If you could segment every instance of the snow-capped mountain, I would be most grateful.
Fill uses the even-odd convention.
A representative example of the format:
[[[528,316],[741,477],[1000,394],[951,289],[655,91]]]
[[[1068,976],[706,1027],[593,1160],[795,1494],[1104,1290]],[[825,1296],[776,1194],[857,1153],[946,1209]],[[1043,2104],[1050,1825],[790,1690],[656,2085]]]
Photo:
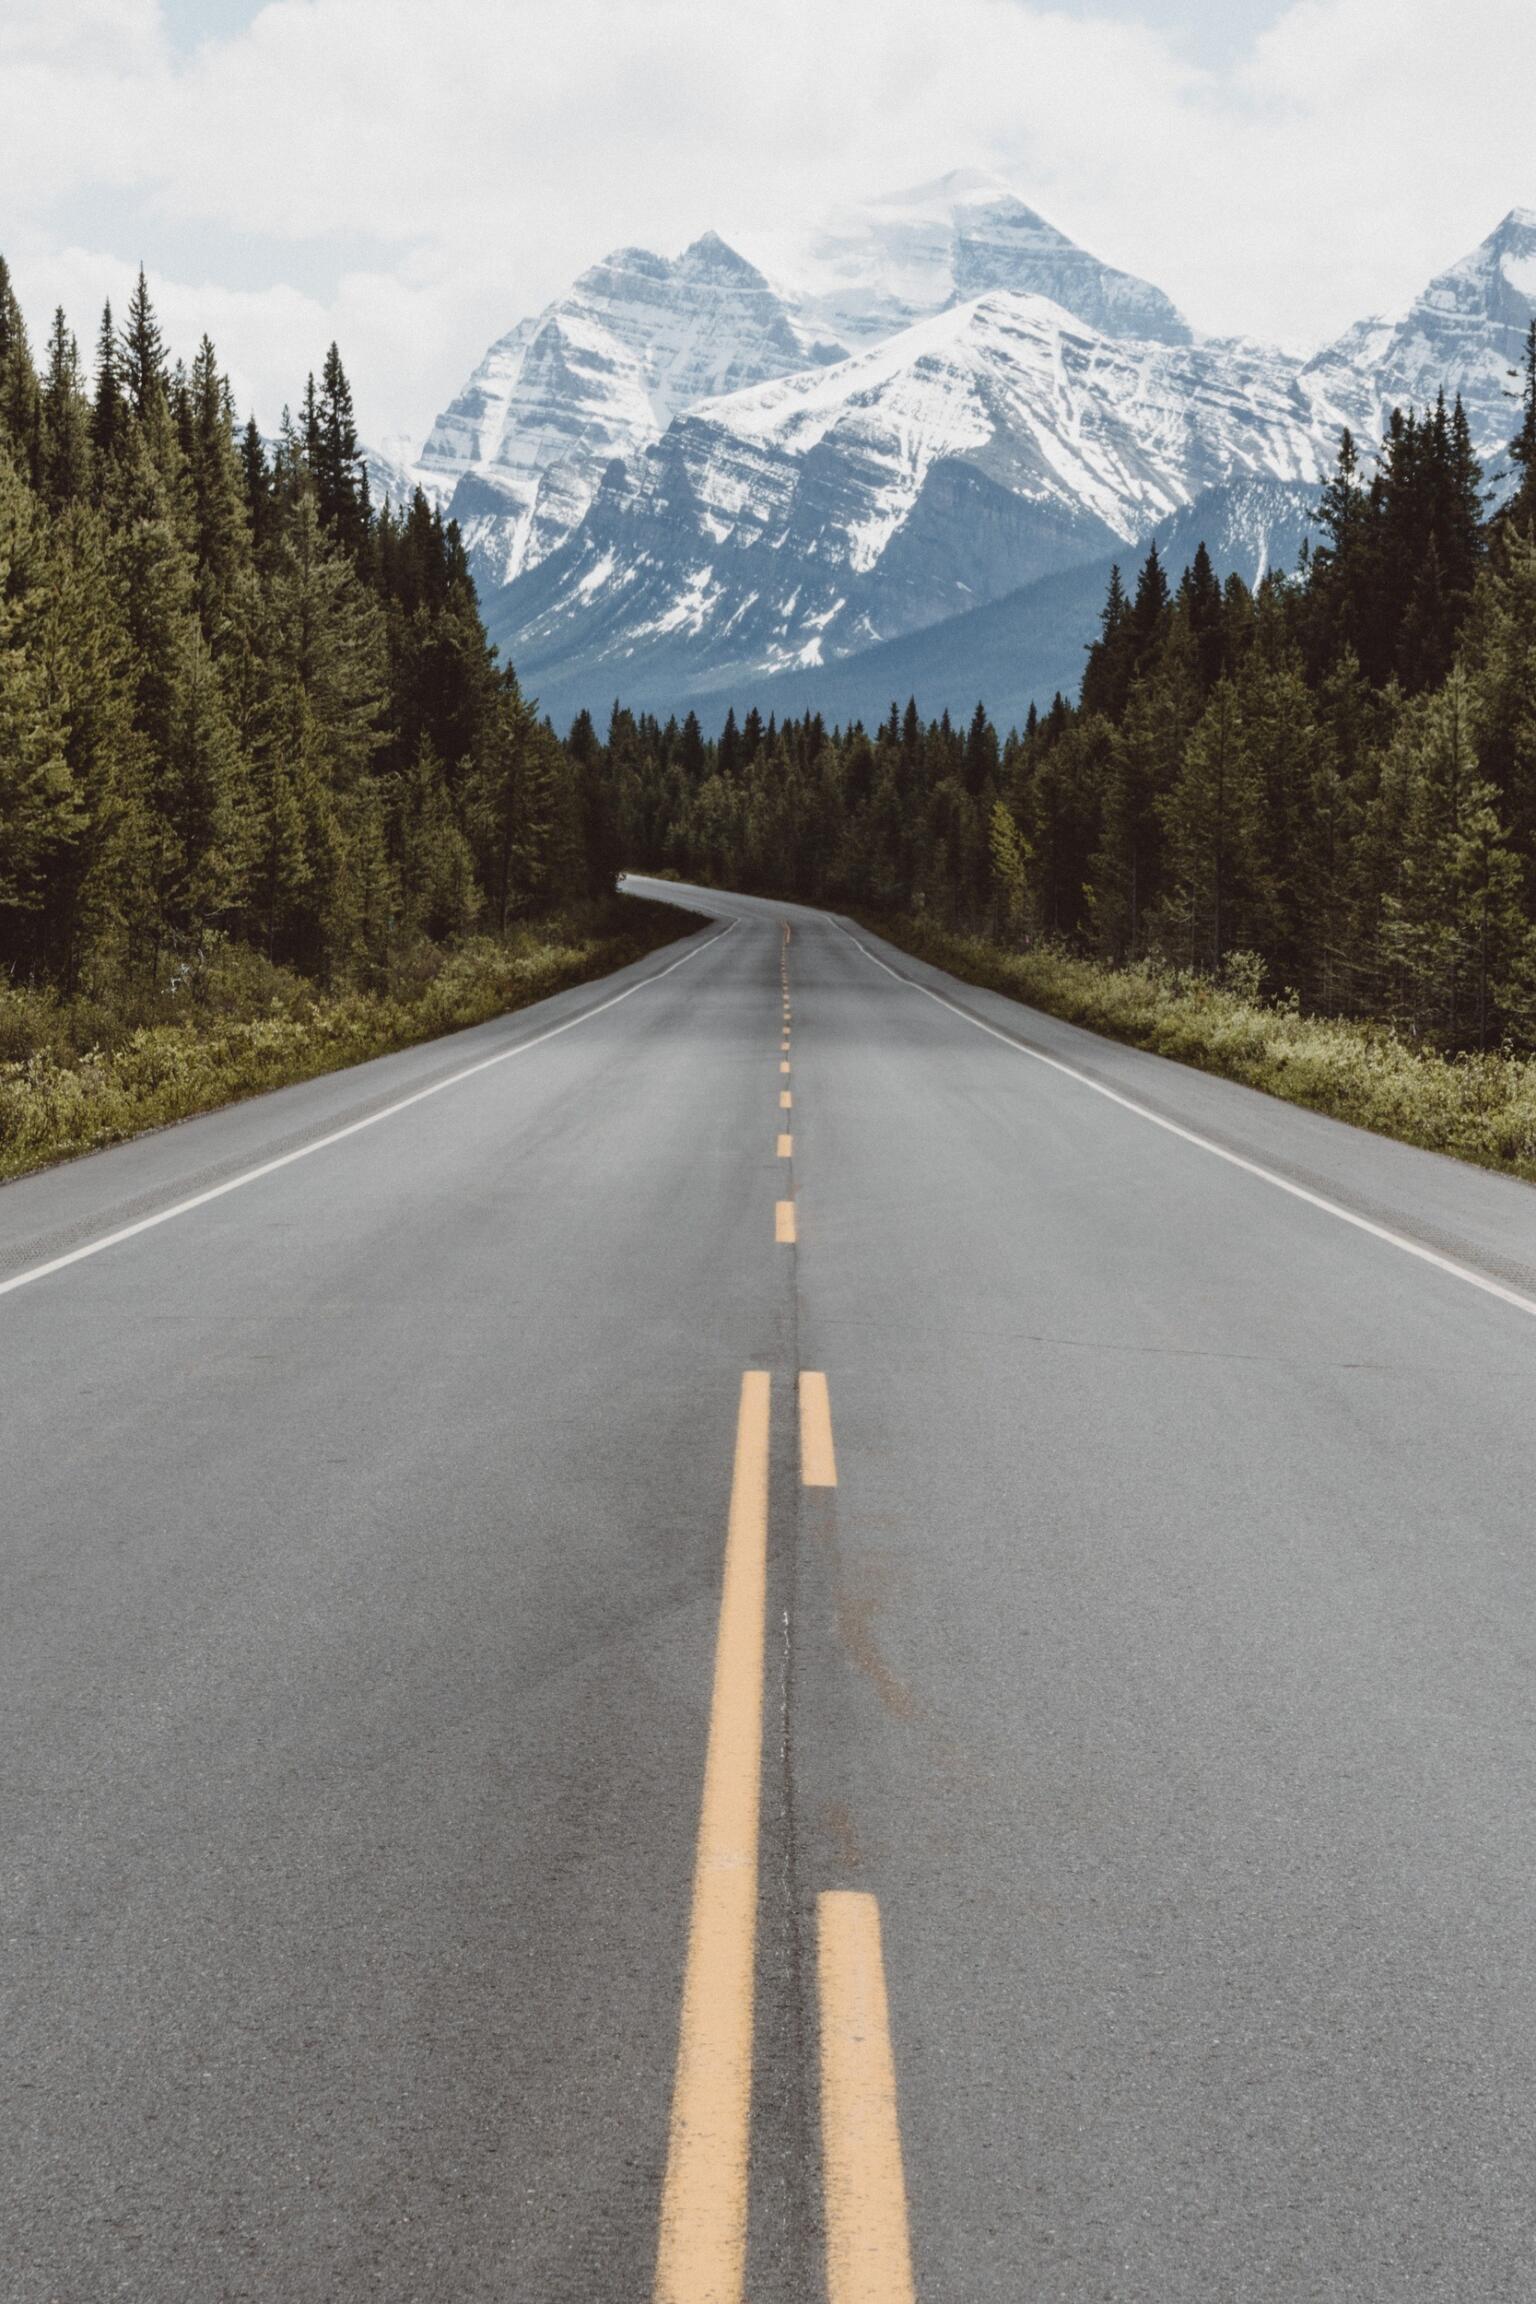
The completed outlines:
[[[612,688],[637,659],[661,652],[702,676],[817,664],[972,608],[1066,565],[1132,544],[1203,492],[1254,476],[1316,492],[1336,434],[1339,413],[1304,390],[1292,365],[1246,343],[1168,345],[1108,338],[1045,298],[999,290],[956,305],[845,361],[698,405],[652,447],[606,476],[579,531],[541,569],[491,604],[493,633],[536,684],[541,668],[576,656]]]
[[[781,264],[797,284],[796,306],[805,321],[851,347],[881,339],[945,308],[996,289],[1046,297],[1105,335],[1174,344],[1191,342],[1193,332],[1164,293],[1150,284],[1109,266],[1067,238],[993,173],[961,169],[929,184],[839,209],[805,240],[787,247]]]
[[[1513,425],[1509,385],[1536,302],[1536,215],[1515,210],[1478,250],[1434,281],[1401,320],[1365,322],[1309,361],[1249,341],[1197,338],[1161,291],[1079,249],[997,178],[965,173],[839,213],[803,242],[778,247],[762,271],[710,233],[675,258],[621,250],[501,340],[435,426],[415,473],[463,526],[493,634],[536,692],[687,694],[798,676],[972,614],[1065,572],[1124,557],[1196,502],[1243,529],[1233,565],[1288,563],[1345,423],[1368,448],[1391,406],[1461,392],[1484,461],[1499,459]]]
[[[608,462],[643,450],[697,403],[830,362],[994,288],[1046,296],[1108,335],[1182,344],[1192,332],[1161,291],[1101,262],[1068,240],[995,177],[964,170],[911,192],[840,211],[806,241],[783,252],[796,286],[780,287],[710,232],[672,261],[635,247],[619,250],[582,275],[569,292],[494,344],[461,392],[437,419],[422,454],[418,476],[459,520],[481,588],[493,590],[535,567],[581,524]]]
[[[472,378],[432,427],[420,464],[459,518],[481,587],[503,584],[532,568],[580,524],[607,464],[646,447],[681,413],[701,400],[791,373],[839,352],[802,330],[761,273],[709,232],[672,261],[635,247],[618,251],[583,273],[568,293],[494,344]]]
[[[1366,379],[1375,392],[1363,434],[1367,445],[1378,436],[1393,405],[1427,406],[1443,388],[1448,400],[1461,395],[1478,451],[1488,464],[1500,463],[1515,426],[1512,374],[1522,367],[1527,331],[1536,312],[1536,211],[1517,208],[1473,251],[1432,281],[1399,319],[1369,319],[1355,325],[1308,364],[1304,374],[1336,397],[1347,379]]]

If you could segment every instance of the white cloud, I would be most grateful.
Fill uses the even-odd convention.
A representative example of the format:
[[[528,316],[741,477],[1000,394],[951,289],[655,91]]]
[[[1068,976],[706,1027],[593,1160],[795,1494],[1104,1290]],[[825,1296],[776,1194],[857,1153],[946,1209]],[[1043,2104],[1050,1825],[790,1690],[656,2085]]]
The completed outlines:
[[[337,335],[371,430],[420,429],[489,339],[613,244],[638,240],[672,250],[711,223],[753,254],[830,202],[978,162],[1000,166],[1061,225],[1108,257],[1160,281],[1203,326],[1313,343],[1369,310],[1402,300],[1518,202],[1536,204],[1528,93],[1536,83],[1536,14],[1521,0],[1296,0],[1237,62],[1202,70],[1170,30],[1013,0],[764,0],[437,0],[272,0],[243,32],[176,54],[151,0],[9,0],[0,15],[0,219],[31,314],[40,324],[58,295],[82,329],[142,251],[176,340],[188,344],[205,324],[267,421]],[[196,226],[197,262],[177,256]]]

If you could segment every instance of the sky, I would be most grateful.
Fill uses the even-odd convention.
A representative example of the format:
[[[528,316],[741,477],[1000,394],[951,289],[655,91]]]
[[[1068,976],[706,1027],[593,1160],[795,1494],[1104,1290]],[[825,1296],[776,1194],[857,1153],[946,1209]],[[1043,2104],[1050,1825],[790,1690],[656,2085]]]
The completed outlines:
[[[60,302],[88,345],[106,295],[120,307],[142,259],[173,345],[188,352],[209,331],[241,399],[270,428],[336,338],[370,439],[418,441],[489,343],[612,246],[639,243],[672,253],[710,227],[771,268],[801,228],[832,205],[973,166],[996,169],[1054,222],[1107,260],[1158,282],[1200,328],[1312,348],[1368,312],[1395,310],[1517,205],[1536,208],[1536,6],[1520,0],[1054,0],[462,0],[0,0],[0,242],[36,335]]]

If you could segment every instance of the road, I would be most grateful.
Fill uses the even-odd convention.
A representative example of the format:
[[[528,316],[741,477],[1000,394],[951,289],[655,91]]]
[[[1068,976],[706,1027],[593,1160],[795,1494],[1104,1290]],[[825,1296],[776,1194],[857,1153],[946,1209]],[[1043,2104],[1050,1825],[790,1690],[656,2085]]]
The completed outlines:
[[[1104,1042],[938,975],[825,914],[682,891],[706,918],[688,942],[496,1024],[196,1121],[0,1190],[4,2110],[0,2131],[0,2295],[19,2300],[668,2304],[1200,2304],[1530,2299],[1536,2286],[1536,1194]]]

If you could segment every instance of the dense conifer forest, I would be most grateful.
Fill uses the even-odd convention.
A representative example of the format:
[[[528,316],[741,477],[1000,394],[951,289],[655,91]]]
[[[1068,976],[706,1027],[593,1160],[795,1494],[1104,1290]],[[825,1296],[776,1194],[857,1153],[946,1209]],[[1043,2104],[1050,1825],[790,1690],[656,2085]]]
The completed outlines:
[[[208,339],[187,366],[171,360],[142,276],[120,327],[108,309],[88,367],[60,314],[36,358],[4,264],[0,264],[0,981],[138,1012],[249,957],[329,987],[376,987],[427,947],[612,888],[614,859],[596,786],[536,716],[488,647],[459,536],[419,494],[403,514],[370,503],[347,378],[335,347],[273,442],[238,415]]]
[[[609,784],[626,860],[719,883],[908,916],[1018,944],[1047,940],[1112,965],[1151,960],[1285,996],[1318,1013],[1380,1017],[1450,1049],[1536,1042],[1536,327],[1523,379],[1511,379],[1513,443],[1496,516],[1459,406],[1396,414],[1367,475],[1347,433],[1319,510],[1320,546],[1294,575],[1218,584],[1204,550],[1173,588],[1152,549],[1131,592],[1114,576],[1077,702],[1062,700],[1003,738],[979,705],[969,727],[923,722],[914,703],[873,730],[830,731],[815,717],[775,727],[751,713],[707,743],[694,717],[664,726],[616,708],[604,743],[585,718],[571,732],[571,759]]]

